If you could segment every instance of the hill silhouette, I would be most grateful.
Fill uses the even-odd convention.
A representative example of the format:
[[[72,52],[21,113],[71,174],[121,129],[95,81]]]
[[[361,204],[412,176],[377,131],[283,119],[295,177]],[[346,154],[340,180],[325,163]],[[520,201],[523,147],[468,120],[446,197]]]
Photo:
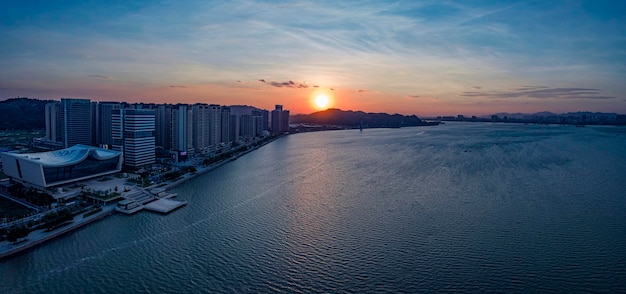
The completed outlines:
[[[386,113],[368,113],[361,111],[346,111],[338,109],[326,109],[328,110],[321,111],[306,115],[294,115],[290,117],[290,123],[302,123],[326,125],[334,125],[350,127],[358,127],[362,124],[365,128],[374,128],[387,127],[394,128],[406,126],[417,126],[430,125],[430,123],[424,122],[415,115],[407,116],[396,114],[391,115]]]
[[[42,100],[26,98],[12,98],[0,102],[0,113],[2,113],[2,118],[0,121],[0,130],[26,130],[45,129],[45,105],[53,100]]]

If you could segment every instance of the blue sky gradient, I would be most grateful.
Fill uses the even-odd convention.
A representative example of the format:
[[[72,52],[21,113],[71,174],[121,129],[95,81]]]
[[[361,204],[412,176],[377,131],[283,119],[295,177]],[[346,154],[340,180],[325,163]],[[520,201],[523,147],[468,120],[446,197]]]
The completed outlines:
[[[549,111],[560,112],[584,110],[626,113],[626,1],[249,1],[0,1],[0,99],[22,96],[43,98],[84,97],[96,100],[238,104],[249,104],[270,108],[272,104],[281,103],[298,112],[310,112],[309,97],[313,91],[325,91],[333,96],[334,106],[345,109],[423,114],[486,114],[499,111],[518,112]]]

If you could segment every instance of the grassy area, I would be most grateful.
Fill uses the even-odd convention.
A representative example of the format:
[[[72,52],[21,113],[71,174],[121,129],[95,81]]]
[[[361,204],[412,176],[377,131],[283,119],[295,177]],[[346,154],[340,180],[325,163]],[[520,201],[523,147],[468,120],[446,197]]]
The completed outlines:
[[[92,215],[102,211],[103,209],[100,207],[98,207],[88,212],[83,215],[83,218],[85,218]]]
[[[5,198],[0,197],[0,217],[2,218],[6,217],[10,219],[18,218],[31,213],[35,211],[22,205],[12,201]]]
[[[5,146],[11,149],[15,149],[13,145],[30,144],[33,140],[33,138],[42,137],[46,134],[43,130],[30,131],[20,130],[0,130],[0,146]],[[38,150],[38,148],[34,148],[36,153]]]

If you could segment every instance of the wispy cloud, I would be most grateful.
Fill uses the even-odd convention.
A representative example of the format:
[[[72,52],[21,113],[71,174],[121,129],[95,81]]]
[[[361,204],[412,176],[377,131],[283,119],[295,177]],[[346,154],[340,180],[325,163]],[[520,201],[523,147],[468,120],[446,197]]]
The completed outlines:
[[[542,86],[524,86],[505,91],[471,91],[463,92],[459,95],[468,97],[499,98],[523,98],[550,99],[615,99],[616,97],[601,95],[600,90],[591,88],[553,88]]]
[[[291,80],[283,82],[271,81],[268,82],[264,79],[259,79],[258,81],[274,87],[283,88],[281,87],[292,88],[307,88],[310,86],[305,83],[307,82],[295,82]]]
[[[75,2],[54,2],[55,10],[65,14],[82,16],[57,22],[50,19],[48,6],[16,1],[0,13],[6,24],[0,30],[0,39],[7,41],[0,48],[0,65],[14,70],[0,72],[0,80],[11,88],[35,87],[43,93],[60,85],[80,84],[85,77],[75,73],[107,73],[88,75],[92,85],[117,91],[137,90],[139,86],[183,88],[187,84],[195,90],[201,85],[225,85],[253,90],[266,86],[285,89],[353,89],[366,89],[381,107],[418,107],[416,102],[402,105],[388,102],[411,93],[419,93],[425,99],[441,97],[440,107],[466,105],[467,100],[458,97],[483,97],[485,102],[500,98],[524,97],[538,105],[556,105],[552,99],[587,99],[587,105],[616,104],[625,109],[624,103],[612,97],[626,97],[624,50],[626,24],[619,1],[609,1],[602,10],[569,0],[543,1],[491,1],[471,2],[456,0],[430,1],[364,1],[356,5],[339,1],[270,1],[254,0],[213,2],[190,0],[182,4],[168,1],[120,7],[98,2],[86,5]],[[502,91],[486,90],[540,83],[543,87],[526,86]],[[22,15],[29,15],[30,22],[23,22]],[[569,83],[586,87],[564,86]],[[241,94],[242,100],[252,95]]]
[[[93,78],[106,79],[112,79],[112,77],[104,75],[95,74],[91,74],[87,76]]]
[[[171,85],[168,87],[173,88],[187,88],[187,86],[181,85]]]

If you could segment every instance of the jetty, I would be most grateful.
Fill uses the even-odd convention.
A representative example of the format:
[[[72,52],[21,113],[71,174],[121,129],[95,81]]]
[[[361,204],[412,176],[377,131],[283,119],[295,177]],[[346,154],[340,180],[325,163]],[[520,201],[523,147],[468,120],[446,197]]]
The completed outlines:
[[[154,189],[149,192],[143,189],[141,189],[135,193],[125,196],[123,200],[119,201],[115,208],[116,211],[126,214],[133,214],[141,210],[145,209],[159,213],[166,214],[179,208],[187,204],[189,202],[170,199],[178,195],[174,193],[169,193],[162,189]]]

